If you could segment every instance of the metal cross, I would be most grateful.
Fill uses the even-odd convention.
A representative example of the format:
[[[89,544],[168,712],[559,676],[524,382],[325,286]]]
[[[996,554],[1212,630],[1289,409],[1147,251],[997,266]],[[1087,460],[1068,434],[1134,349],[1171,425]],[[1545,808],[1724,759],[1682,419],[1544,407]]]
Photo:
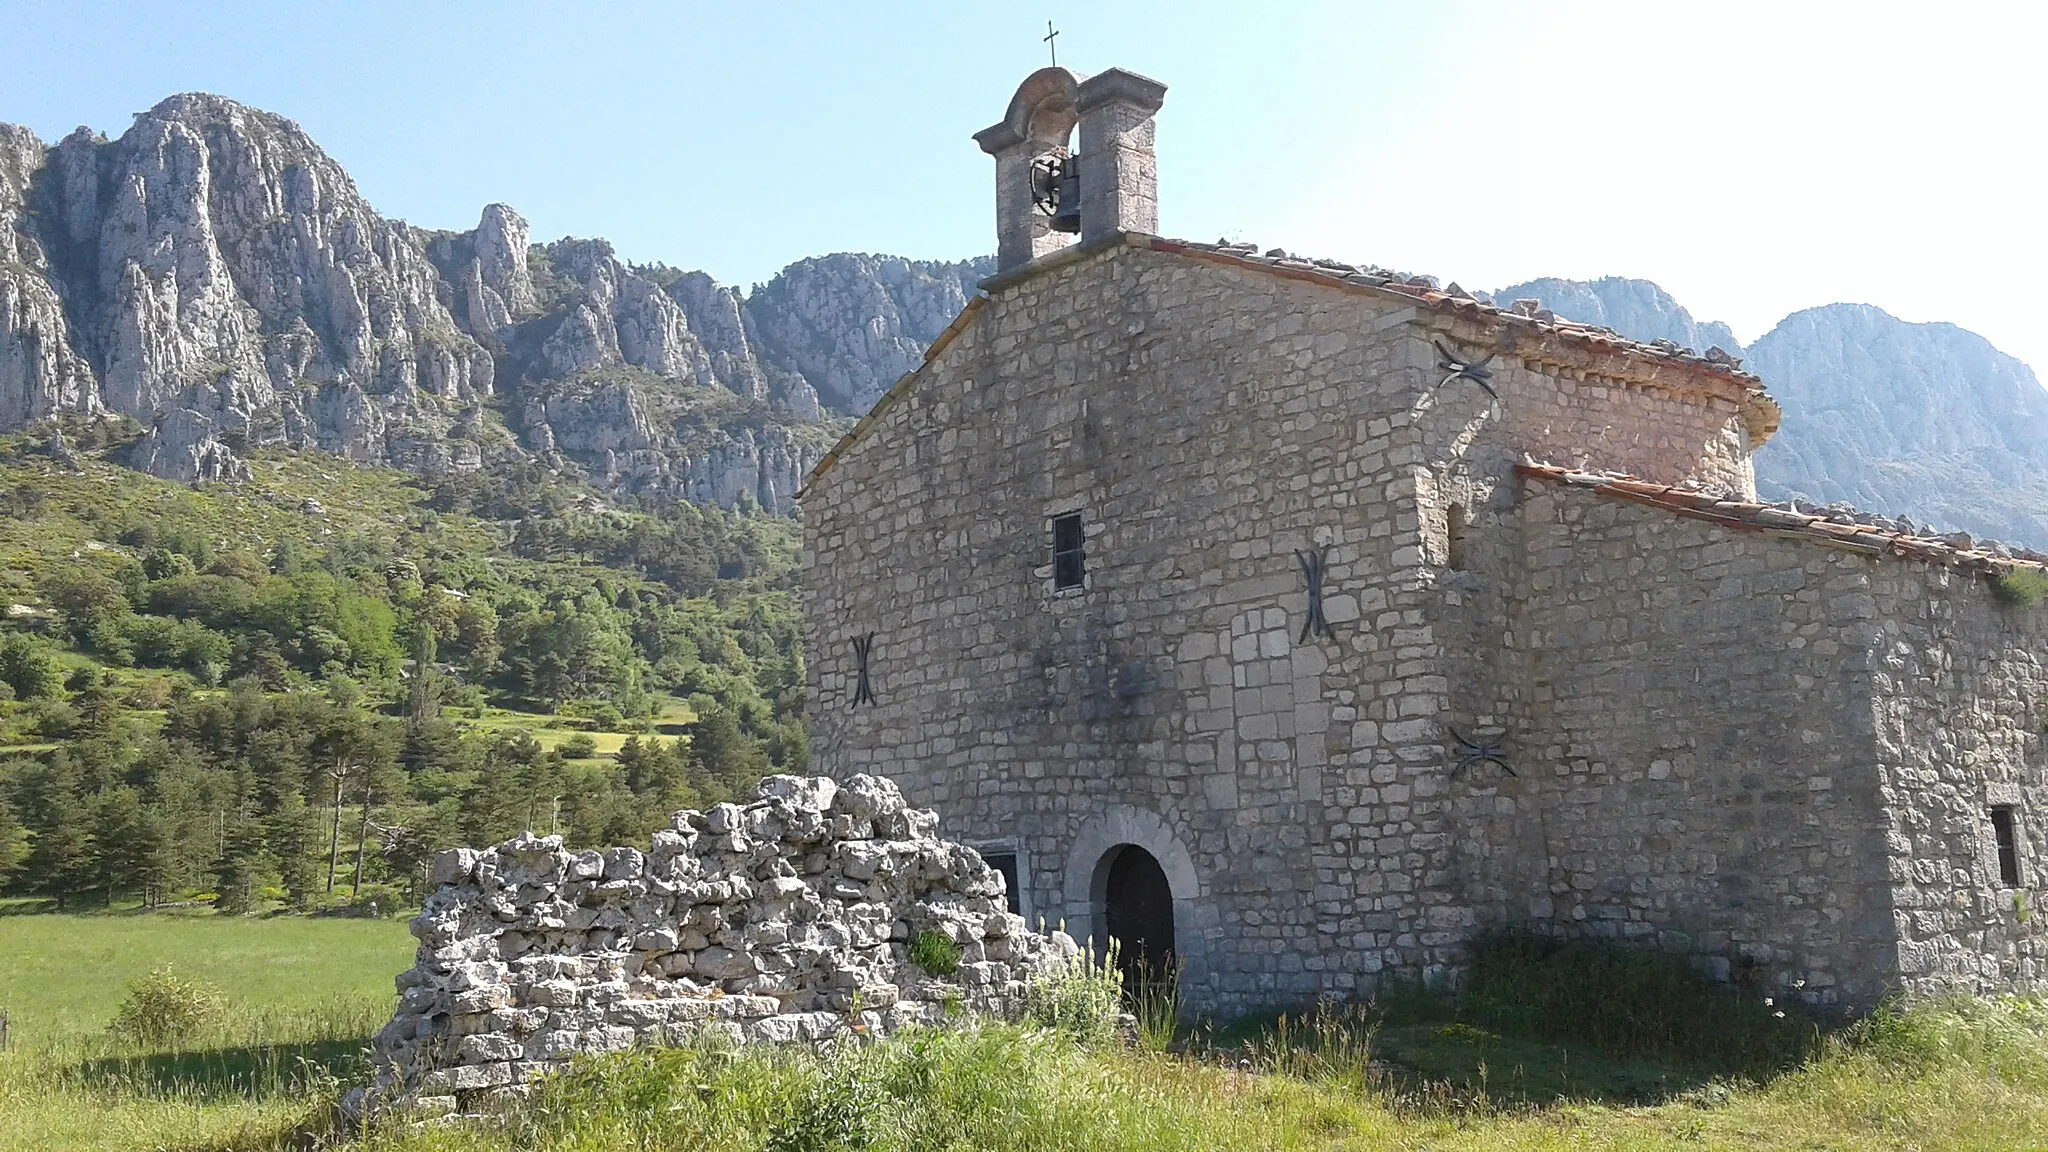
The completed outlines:
[[[1327,546],[1310,551],[1295,550],[1295,555],[1303,571],[1307,590],[1307,613],[1299,642],[1306,642],[1312,634],[1320,636],[1330,635],[1331,630],[1324,616],[1323,597],[1323,582],[1326,564]]]
[[[1438,383],[1438,388],[1460,378],[1467,379],[1479,385],[1492,397],[1497,400],[1498,395],[1491,382],[1493,373],[1489,366],[1496,354],[1491,353],[1476,361],[1467,359],[1462,353],[1455,353],[1440,342],[1432,341],[1440,356],[1439,368],[1447,373]]]
[[[864,703],[872,705],[876,702],[870,683],[869,663],[875,634],[871,632],[853,638],[856,660],[856,684],[852,703],[856,707]]]
[[[1048,34],[1042,39],[1048,44],[1052,65],[1057,67],[1056,46],[1056,38],[1059,33],[1054,27],[1052,21],[1048,20]]]
[[[1494,764],[1511,777],[1518,776],[1505,760],[1507,752],[1505,744],[1500,742],[1484,744],[1468,739],[1454,729],[1448,729],[1460,748],[1460,757],[1452,772],[1457,772],[1476,764],[1485,763]]]

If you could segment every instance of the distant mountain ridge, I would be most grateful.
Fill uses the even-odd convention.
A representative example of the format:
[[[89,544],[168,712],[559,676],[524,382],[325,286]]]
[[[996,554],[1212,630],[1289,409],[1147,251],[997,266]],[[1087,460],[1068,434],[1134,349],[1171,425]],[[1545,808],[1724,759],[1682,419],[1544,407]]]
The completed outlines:
[[[137,468],[178,480],[242,478],[251,445],[317,449],[434,476],[522,460],[579,473],[603,491],[790,509],[796,488],[847,418],[865,411],[964,305],[988,262],[938,263],[844,253],[799,261],[748,296],[700,274],[623,263],[605,241],[567,239],[535,248],[517,212],[491,204],[470,232],[431,232],[377,215],[344,172],[292,121],[215,96],[189,93],[162,101],[111,142],[83,127],[52,148],[21,127],[0,124],[0,432],[54,417],[130,416],[146,430],[125,456]]]
[[[1641,340],[1669,339],[1696,349],[1716,344],[1745,359],[1785,410],[1781,429],[1756,457],[1759,490],[1771,500],[1801,497],[1819,503],[1846,502],[1860,509],[2034,547],[2048,546],[2048,394],[2026,364],[1997,350],[1981,336],[1949,323],[1909,323],[1868,304],[1831,304],[1794,313],[1745,349],[1724,323],[1700,322],[1659,287],[1647,281],[1611,277],[1593,281],[1539,280],[1504,288],[1493,299],[1534,298],[1565,318],[1611,327],[1622,335]]]

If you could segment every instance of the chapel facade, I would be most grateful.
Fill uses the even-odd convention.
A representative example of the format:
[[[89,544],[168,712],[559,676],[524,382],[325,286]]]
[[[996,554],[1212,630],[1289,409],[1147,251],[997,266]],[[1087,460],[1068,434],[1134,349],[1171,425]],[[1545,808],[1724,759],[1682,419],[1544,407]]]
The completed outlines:
[[[1189,1008],[1225,1013],[1370,992],[1383,973],[1454,971],[1474,934],[1508,927],[1618,937],[1693,955],[1718,974],[1849,1008],[1893,990],[2032,988],[2048,973],[2048,933],[2033,912],[2048,886],[2043,734],[2048,716],[2048,612],[2006,602],[1998,578],[2032,562],[1961,537],[1927,538],[1879,517],[1759,504],[1750,459],[1777,428],[1778,407],[1737,361],[1566,322],[1527,301],[1500,309],[1422,277],[1158,236],[1153,124],[1165,87],[1120,69],[1089,77],[1050,67],[1032,75],[979,143],[996,161],[999,269],[925,356],[818,466],[802,495],[813,771],[885,774],[1007,873],[1022,914],[1121,945],[1127,961],[1177,965]]]

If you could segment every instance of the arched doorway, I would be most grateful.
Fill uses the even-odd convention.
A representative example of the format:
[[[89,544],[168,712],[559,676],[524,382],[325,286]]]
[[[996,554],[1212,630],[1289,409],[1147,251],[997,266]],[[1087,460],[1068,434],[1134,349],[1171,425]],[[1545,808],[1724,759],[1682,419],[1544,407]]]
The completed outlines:
[[[1145,983],[1173,977],[1175,970],[1173,893],[1162,866],[1151,853],[1136,845],[1124,844],[1113,848],[1103,861],[1102,904],[1105,935],[1116,942],[1126,991],[1135,995]]]

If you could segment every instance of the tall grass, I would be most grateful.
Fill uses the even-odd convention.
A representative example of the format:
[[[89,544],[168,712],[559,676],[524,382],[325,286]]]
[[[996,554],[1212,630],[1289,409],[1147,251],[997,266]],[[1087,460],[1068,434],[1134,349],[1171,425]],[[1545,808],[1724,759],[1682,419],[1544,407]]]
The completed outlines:
[[[511,1116],[455,1130],[420,1130],[396,1123],[367,1140],[377,1152],[448,1152],[511,1148],[550,1152],[601,1148],[760,1149],[775,1152],[974,1150],[993,1152],[1192,1152],[1197,1149],[1325,1147],[1333,1116],[1327,1106],[1298,1107],[1310,1093],[1299,1085],[1267,1084],[1199,1063],[1123,1049],[1090,1049],[1061,1032],[992,1025],[917,1033],[829,1053],[702,1046],[594,1057],[547,1084],[527,1106]],[[1370,1131],[1374,1119],[1354,1106],[1337,1105],[1342,1128]]]
[[[323,999],[297,1007],[230,1006],[207,1026],[171,1042],[140,1043],[110,1031],[42,1039],[0,1053],[0,1149],[270,1148],[283,1146],[296,1131],[325,1128],[342,1085],[368,1076],[368,1040],[389,1016],[389,1004],[380,999]]]
[[[1702,1147],[1788,1149],[2037,1147],[2048,1126],[2048,1047],[2037,1002],[1975,1002],[1919,1005],[1823,1043],[1807,1063],[1763,1086],[1722,1085],[1653,1107],[1499,1105],[1391,1084],[1373,1064],[1371,1011],[1332,1005],[1266,1040],[1267,1062],[1251,1070],[1113,1044],[1089,1046],[1062,1032],[1018,1026],[962,1026],[821,1052],[705,1044],[587,1058],[545,1084],[527,1104],[506,1115],[449,1127],[415,1127],[398,1119],[366,1135],[360,1152],[474,1152],[510,1148],[563,1152],[603,1149],[725,1149],[788,1152],[858,1149],[874,1152],[1094,1152],[1181,1152],[1199,1149],[1677,1149]]]

